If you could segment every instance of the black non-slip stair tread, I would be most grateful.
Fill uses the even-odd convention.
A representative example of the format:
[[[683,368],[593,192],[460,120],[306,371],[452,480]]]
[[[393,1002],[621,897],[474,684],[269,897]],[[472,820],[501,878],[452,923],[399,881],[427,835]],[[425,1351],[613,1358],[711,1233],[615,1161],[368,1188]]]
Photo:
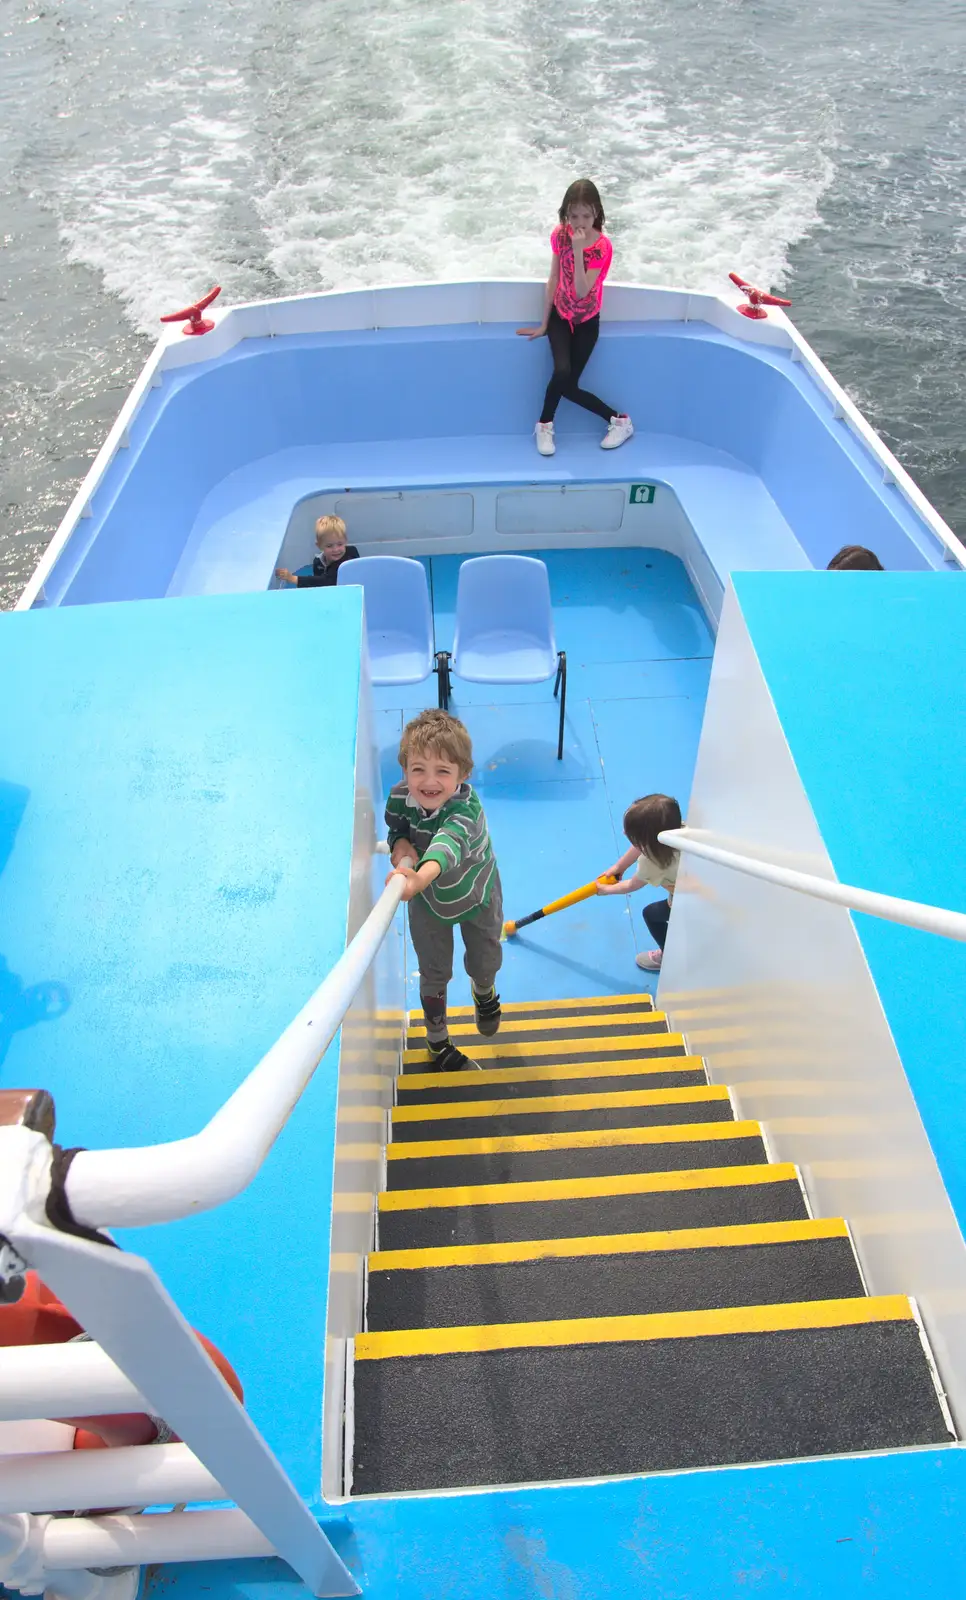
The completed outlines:
[[[392,1144],[410,1144],[442,1139],[486,1138],[528,1134],[588,1130],[597,1128],[626,1129],[681,1123],[733,1121],[733,1107],[727,1098],[700,1100],[683,1100],[667,1103],[594,1107],[582,1107],[456,1118],[392,1123]]]
[[[372,1331],[643,1314],[670,1311],[856,1297],[864,1295],[862,1279],[848,1236],[706,1248],[545,1257],[522,1261],[369,1271],[367,1327]]]
[[[356,1362],[353,1493],[366,1494],[593,1477],[948,1443],[950,1439],[914,1321],[594,1345],[582,1344]]]
[[[504,1019],[498,1033],[490,1042],[497,1040],[509,1043],[536,1043],[559,1039],[604,1039],[614,1036],[650,1037],[656,1035],[666,1034],[670,1031],[664,1014],[642,1013],[631,1020],[613,1021],[607,1017],[589,1019],[583,1016],[576,1022],[549,1019],[546,1026],[538,1029],[515,1027],[513,1019]],[[473,1025],[450,1022],[450,1034],[462,1048],[467,1041],[481,1038]],[[425,1029],[410,1030],[407,1036],[407,1047],[418,1048],[425,1044]]]
[[[594,1040],[563,1042],[559,1048],[540,1041],[531,1048],[524,1044],[501,1043],[498,1035],[495,1040],[474,1040],[472,1049],[464,1051],[486,1068],[499,1068],[582,1063],[590,1065],[604,1064],[611,1061],[644,1060],[658,1056],[676,1057],[687,1054],[680,1034],[663,1034],[635,1037],[620,1036],[623,1042],[597,1044]],[[428,1052],[421,1048],[404,1051],[403,1076],[409,1073],[424,1073],[432,1069],[432,1059]],[[572,1048],[578,1042],[581,1048]]]
[[[619,1092],[630,1088],[651,1089],[703,1086],[709,1081],[703,1063],[697,1060],[693,1066],[670,1066],[665,1070],[652,1070],[649,1063],[635,1063],[632,1071],[610,1074],[606,1065],[584,1076],[568,1077],[534,1077],[522,1069],[510,1069],[511,1075],[499,1082],[486,1082],[486,1073],[431,1073],[432,1082],[425,1087],[415,1088],[407,1082],[407,1076],[415,1078],[418,1074],[401,1075],[396,1081],[396,1104],[403,1106],[458,1102],[466,1100],[497,1099],[578,1093]]]
[[[767,1163],[768,1158],[761,1135],[632,1143],[568,1145],[529,1150],[495,1150],[491,1152],[430,1155],[388,1161],[386,1186],[388,1191],[455,1186],[461,1184],[488,1184],[605,1176],[629,1173],[664,1172]]]
[[[605,1015],[611,1011],[627,1012],[636,1010],[651,1011],[655,1009],[652,997],[645,990],[633,993],[618,995],[575,997],[564,1004],[558,1001],[503,1002],[504,1015],[522,1019],[549,1017],[565,1018],[569,1014],[590,1014],[598,1011]],[[473,1019],[473,1006],[451,1006],[448,1016],[460,1020]],[[418,1026],[423,1020],[422,1012],[413,1008],[408,1014],[409,1026]]]
[[[379,1211],[379,1248],[383,1250],[523,1241],[537,1237],[551,1238],[798,1220],[809,1216],[804,1194],[798,1179],[790,1177],[777,1182],[747,1182],[728,1187],[709,1186],[638,1193],[616,1193],[491,1204],[485,1202]]]

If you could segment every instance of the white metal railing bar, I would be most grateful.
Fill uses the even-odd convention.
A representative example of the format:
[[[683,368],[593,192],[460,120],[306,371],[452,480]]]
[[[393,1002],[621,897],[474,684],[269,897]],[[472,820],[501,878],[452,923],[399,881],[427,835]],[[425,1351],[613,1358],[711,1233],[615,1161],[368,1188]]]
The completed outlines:
[[[152,1411],[151,1405],[103,1350],[93,1341],[4,1348],[0,1365],[0,1419],[7,1421],[28,1420],[45,1416],[109,1415]]]
[[[693,854],[749,876],[860,912],[954,940],[966,942],[966,914],[855,887],[815,876],[716,846],[695,838],[686,828],[664,831],[658,835],[660,842],[682,852]]]
[[[0,1457],[0,1514],[23,1512],[43,1513],[55,1506],[61,1511],[77,1511],[103,1506],[145,1506],[228,1500],[225,1490],[184,1443],[152,1444],[91,1451],[62,1450]]]
[[[373,910],[322,984],[232,1096],[199,1133],[184,1139],[152,1146],[79,1153],[67,1174],[66,1194],[74,1216],[89,1227],[138,1226],[169,1221],[211,1209],[234,1197],[252,1181],[335,1035],[390,926],[401,897],[403,880],[395,877],[385,887]]]
[[[50,1569],[131,1564],[163,1563],[169,1561],[226,1560],[276,1554],[270,1543],[249,1518],[236,1509],[215,1509],[145,1517],[125,1516],[57,1519],[47,1527],[44,1540],[44,1559]]]
[[[50,1586],[57,1593],[61,1592],[60,1574],[92,1568],[111,1568],[177,1561],[218,1560],[275,1555],[270,1543],[246,1515],[235,1509],[214,1509],[143,1516],[117,1514],[100,1517],[67,1518],[16,1513],[0,1516],[0,1574],[7,1585],[38,1593],[48,1573],[57,1572],[58,1580]]]

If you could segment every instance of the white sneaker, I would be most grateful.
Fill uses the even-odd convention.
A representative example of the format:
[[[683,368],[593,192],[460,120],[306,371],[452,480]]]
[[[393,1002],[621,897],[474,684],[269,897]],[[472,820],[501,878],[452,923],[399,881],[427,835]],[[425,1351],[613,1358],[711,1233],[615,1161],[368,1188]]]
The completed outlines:
[[[647,971],[660,971],[662,962],[662,953],[660,949],[656,949],[636,955],[636,965],[641,969]]]
[[[547,423],[537,422],[535,429],[537,451],[544,456],[551,456],[555,453],[554,430],[554,425],[552,421]]]
[[[601,447],[605,449],[617,448],[633,435],[634,430],[632,422],[628,415],[618,415],[611,418],[608,430],[601,442]]]

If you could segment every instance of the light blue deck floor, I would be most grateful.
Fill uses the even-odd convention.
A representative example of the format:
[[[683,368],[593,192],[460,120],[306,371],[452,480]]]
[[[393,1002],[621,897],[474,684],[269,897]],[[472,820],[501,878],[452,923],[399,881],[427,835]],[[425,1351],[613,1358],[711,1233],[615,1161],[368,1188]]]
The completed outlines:
[[[558,647],[568,652],[568,689],[564,760],[556,761],[557,714],[550,684],[498,688],[455,681],[451,709],[471,731],[476,764],[472,780],[483,799],[503,881],[506,918],[521,917],[598,875],[626,848],[620,819],[630,801],[648,792],[663,791],[688,804],[714,643],[682,564],[662,551],[635,549],[539,552],[549,569]],[[591,900],[528,928],[507,944],[499,988],[506,1001],[653,990],[657,979],[635,967],[635,953],[651,946],[640,915],[649,891],[630,896]],[[404,721],[435,701],[435,679],[414,688],[375,690],[376,730],[385,790],[400,776],[395,754]],[[428,560],[438,649],[452,647],[459,556],[446,555]],[[458,948],[450,1002],[464,1004],[470,995]],[[407,938],[407,973],[411,1005],[418,1004],[417,965]]]

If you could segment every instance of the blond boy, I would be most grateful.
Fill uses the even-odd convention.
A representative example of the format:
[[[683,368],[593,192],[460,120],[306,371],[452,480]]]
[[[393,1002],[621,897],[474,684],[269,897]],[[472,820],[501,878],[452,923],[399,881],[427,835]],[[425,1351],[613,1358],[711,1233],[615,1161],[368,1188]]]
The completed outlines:
[[[359,557],[358,549],[346,541],[346,523],[335,515],[325,515],[316,520],[315,537],[318,553],[314,559],[312,573],[300,576],[283,567],[276,567],[275,575],[281,582],[300,587],[321,587],[332,586],[337,583],[338,571],[342,563]]]
[[[419,964],[421,1002],[426,1020],[427,1040],[436,1068],[449,1071],[478,1067],[449,1039],[446,1012],[448,984],[452,976],[455,926],[459,927],[465,950],[464,965],[471,982],[477,1030],[486,1037],[498,1032],[502,1012],[494,981],[502,962],[502,889],[481,802],[468,781],[473,762],[471,742],[465,726],[445,711],[427,710],[405,726],[398,758],[405,775],[390,791],[385,814],[394,873],[404,877],[403,899],[409,903],[409,929]]]

